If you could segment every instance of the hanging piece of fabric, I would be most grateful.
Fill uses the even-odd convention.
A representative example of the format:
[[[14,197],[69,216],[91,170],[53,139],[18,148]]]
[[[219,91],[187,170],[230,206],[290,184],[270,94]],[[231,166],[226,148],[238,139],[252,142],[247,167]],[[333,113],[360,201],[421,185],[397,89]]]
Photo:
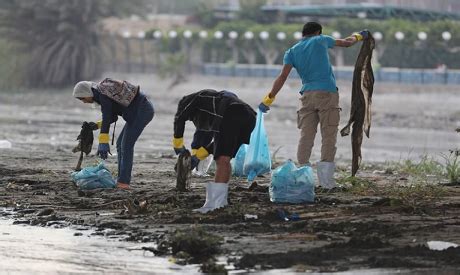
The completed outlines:
[[[363,131],[369,139],[371,123],[371,107],[374,82],[374,76],[371,64],[372,54],[375,47],[375,41],[370,32],[368,34],[368,38],[364,40],[357,59],[353,75],[351,106],[350,118],[347,124],[340,132],[342,137],[350,134],[350,128],[353,123],[353,126],[351,138],[352,142],[352,176],[355,176],[361,162],[362,157],[361,152],[361,147],[363,136]]]
[[[77,146],[75,146],[72,150],[73,153],[80,152],[80,154],[75,171],[80,171],[81,169],[82,162],[84,152],[87,156],[91,151],[92,147],[94,138],[93,133],[94,127],[98,127],[93,123],[89,123],[85,121],[82,125],[80,133],[77,138],[78,142]]]

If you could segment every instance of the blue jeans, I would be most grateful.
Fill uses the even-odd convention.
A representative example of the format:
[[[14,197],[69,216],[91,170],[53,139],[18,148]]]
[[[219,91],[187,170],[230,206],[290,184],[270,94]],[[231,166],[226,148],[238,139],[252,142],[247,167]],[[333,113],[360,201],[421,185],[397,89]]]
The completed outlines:
[[[117,140],[118,168],[118,182],[129,184],[131,180],[131,176],[133,163],[134,145],[137,140],[145,127],[152,119],[154,115],[154,109],[152,104],[147,98],[143,98],[139,104],[137,110],[136,115],[132,122],[129,123],[127,122],[121,132]]]

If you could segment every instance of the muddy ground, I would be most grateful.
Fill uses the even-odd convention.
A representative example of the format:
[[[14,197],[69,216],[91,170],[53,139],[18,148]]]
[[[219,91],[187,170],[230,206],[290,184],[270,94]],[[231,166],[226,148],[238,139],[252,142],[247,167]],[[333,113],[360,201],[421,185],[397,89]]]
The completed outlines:
[[[1,215],[15,219],[17,223],[45,226],[84,226],[96,228],[96,234],[128,241],[159,243],[158,247],[145,247],[158,255],[171,255],[183,262],[206,262],[211,256],[224,255],[237,269],[268,269],[293,267],[300,271],[337,271],[367,268],[393,268],[417,270],[456,272],[460,269],[460,247],[437,251],[427,249],[427,241],[438,240],[460,244],[460,186],[441,175],[412,172],[403,165],[410,159],[416,164],[424,153],[442,162],[441,154],[449,154],[449,150],[457,148],[460,137],[453,131],[460,122],[460,113],[457,87],[440,86],[432,87],[376,84],[371,139],[364,141],[363,152],[364,164],[356,179],[349,179],[351,148],[349,139],[339,139],[338,154],[339,170],[335,177],[349,188],[338,192],[325,192],[318,189],[315,203],[304,205],[279,205],[271,203],[268,192],[270,176],[259,177],[252,185],[244,179],[233,178],[230,183],[230,206],[206,215],[192,213],[192,209],[200,207],[204,201],[204,185],[213,179],[193,177],[190,191],[183,193],[175,192],[174,154],[170,147],[173,117],[177,102],[183,95],[203,88],[230,89],[254,107],[270,86],[270,81],[264,80],[196,77],[166,92],[165,81],[151,76],[128,76],[131,81],[140,83],[154,102],[156,116],[136,145],[132,191],[111,190],[79,191],[70,180],[70,174],[79,157],[71,152],[82,121],[98,120],[98,111],[73,100],[70,95],[71,90],[0,93],[0,138],[12,142],[12,149],[0,149],[0,205],[15,211],[3,211]],[[297,81],[290,81],[278,99],[270,114],[265,117],[272,152],[279,148],[274,160],[276,165],[288,158],[295,158],[297,135],[295,120]],[[350,83],[339,83],[341,89],[342,123],[349,117]],[[196,237],[195,243],[177,245],[182,231]],[[300,218],[294,221],[283,221],[278,214],[280,209],[291,214],[298,214]],[[84,160],[83,166],[96,163],[95,144],[91,155]],[[115,156],[106,163],[115,172]],[[191,141],[192,127],[187,127],[186,141]],[[317,162],[319,151],[317,147],[312,158]],[[257,219],[245,218],[245,214],[257,215]],[[145,201],[147,206],[141,209],[136,205]],[[212,263],[202,268],[212,272]],[[221,236],[217,241],[209,234]],[[121,131],[122,123],[118,123],[117,132]]]

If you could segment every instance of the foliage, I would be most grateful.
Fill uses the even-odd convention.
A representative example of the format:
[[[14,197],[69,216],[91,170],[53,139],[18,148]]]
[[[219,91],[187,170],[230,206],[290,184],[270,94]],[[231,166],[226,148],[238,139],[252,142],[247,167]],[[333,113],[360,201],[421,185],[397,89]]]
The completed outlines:
[[[457,152],[451,152],[450,155],[442,155],[445,161],[445,169],[446,175],[450,183],[459,183],[460,181],[460,158]]]
[[[171,88],[180,83],[186,81],[185,72],[185,65],[187,60],[184,53],[178,52],[180,53],[171,53],[166,55],[164,62],[160,63],[159,69],[159,73],[160,77],[165,78],[167,77],[172,78],[172,82],[168,88]]]
[[[460,63],[460,47],[455,45],[460,45],[460,23],[455,21],[433,21],[422,24],[406,20],[396,19],[381,21],[343,18],[333,20],[323,26],[323,33],[330,36],[333,31],[338,31],[343,38],[356,31],[367,29],[373,32],[379,32],[383,33],[383,39],[376,43],[377,53],[373,57],[380,62],[382,66],[389,67],[422,68],[434,68],[441,64],[446,64],[448,68],[458,68]],[[197,15],[200,19],[209,20],[205,25],[209,34],[207,39],[194,39],[192,44],[199,45],[202,49],[203,62],[263,64],[281,64],[284,51],[297,42],[294,38],[294,33],[302,30],[302,24],[286,24],[282,23],[262,24],[252,21],[250,17],[243,17],[249,20],[238,20],[216,23],[212,16],[212,6],[207,2],[202,3],[203,13]],[[355,63],[360,45],[343,50],[345,65],[351,66]],[[442,31],[449,31],[452,35],[452,40],[444,41],[441,37]],[[425,41],[419,41],[417,34],[422,31],[426,32],[429,38]],[[396,40],[394,34],[398,31],[405,33],[405,38],[401,41]],[[260,39],[259,35],[261,31],[266,31],[270,34],[267,40]],[[222,39],[214,39],[213,33],[220,30],[224,35]],[[238,32],[238,37],[232,41],[227,35],[232,31]],[[251,31],[254,35],[254,39],[246,39],[243,34],[247,31]],[[283,32],[287,35],[285,40],[280,40],[276,37],[278,32]],[[330,53],[335,53],[338,49],[333,49]],[[175,39],[183,39],[181,36]]]
[[[101,57],[99,34],[99,22],[102,18],[141,9],[144,0],[129,1],[117,0],[69,0],[65,1],[49,0],[5,0],[0,3],[0,30],[7,39],[18,44],[16,54],[26,56],[27,60],[25,83],[29,86],[59,87],[71,84],[83,79],[90,79],[96,77],[100,71]]]
[[[338,31],[344,36],[349,35],[350,33],[364,29],[368,29],[372,32],[381,32],[384,38],[376,43],[376,48],[379,53],[382,66],[392,67],[415,68],[434,68],[439,64],[445,64],[449,67],[455,68],[459,68],[460,58],[457,53],[460,49],[454,45],[460,45],[460,22],[446,20],[425,22],[421,25],[420,22],[398,19],[394,19],[382,21],[372,20],[348,19],[339,19],[328,25],[330,28]],[[351,64],[354,60],[356,55],[350,53],[357,51],[356,47],[346,52],[346,63]],[[441,34],[445,31],[449,31],[452,35],[452,39],[447,42],[443,40]],[[423,31],[427,33],[427,41],[422,41],[418,39],[418,33]],[[404,39],[400,41],[396,39],[394,34],[399,31],[404,33]]]
[[[191,14],[196,8],[198,6],[203,3],[208,4],[213,0],[185,0],[187,1],[181,0],[153,0],[148,1],[153,8],[154,13],[165,14]],[[125,1],[128,3],[131,1]]]
[[[442,186],[430,184],[414,184],[407,186],[399,186],[397,185],[391,186],[384,190],[385,195],[390,198],[391,206],[399,206],[410,207],[413,212],[419,209],[428,205],[432,205],[436,202],[440,200],[442,196],[444,196],[446,191]]]
[[[348,177],[342,177],[337,179],[337,184],[338,182],[341,186],[345,187],[346,192],[350,193],[355,195],[366,196],[378,193],[378,189],[376,185],[371,181],[370,180],[358,177],[350,176],[346,176]]]
[[[424,154],[418,163],[410,159],[404,160],[396,164],[396,165],[401,172],[413,175],[441,175],[443,172],[443,168],[441,164],[432,157],[425,155]]]
[[[267,21],[267,17],[263,10],[260,9],[266,4],[267,0],[241,0],[239,1],[240,5],[240,9],[237,15],[239,19],[244,20],[250,20],[256,22],[263,23]]]
[[[214,4],[211,2],[202,0],[196,7],[193,16],[195,20],[203,26],[207,28],[211,28],[217,24],[217,20],[214,15],[213,6]]]
[[[24,58],[15,54],[12,54],[16,45],[4,39],[0,39],[0,60],[2,61],[0,64],[0,89],[4,90],[9,89],[20,86],[22,80],[22,76],[20,72],[21,68],[24,63]]]
[[[377,54],[374,55],[374,59],[379,61],[382,66],[389,67],[422,68],[434,68],[441,64],[446,64],[448,68],[460,68],[460,26],[460,22],[454,21],[433,21],[422,24],[406,20],[396,19],[382,21],[340,18],[323,25],[323,33],[330,36],[333,31],[339,31],[342,37],[347,37],[352,33],[364,29],[368,29],[372,32],[379,32],[383,33],[383,39],[376,43]],[[293,38],[294,32],[302,30],[302,24],[284,24],[280,23],[264,24],[249,20],[237,20],[217,23],[211,19],[205,26],[210,36],[205,40],[201,39],[193,40],[195,44],[202,40],[203,56],[204,62],[237,63],[256,63],[263,64],[270,63],[281,64],[284,51],[298,41]],[[345,65],[354,66],[360,46],[343,49]],[[443,31],[449,31],[452,35],[452,39],[446,42],[440,37]],[[229,31],[234,31],[238,32],[238,38],[231,42],[228,36]],[[394,34],[398,31],[405,33],[405,38],[401,41],[396,40]],[[261,31],[269,31],[269,38],[265,40],[260,40],[259,35]],[[216,39],[211,35],[216,31],[222,31],[224,35],[223,39]],[[422,31],[426,32],[428,37],[426,41],[419,40],[417,34]],[[244,32],[251,30],[254,34],[254,38],[250,40],[244,38]],[[278,32],[283,32],[287,35],[285,40],[280,40],[276,37]],[[206,11],[209,16],[213,13],[209,6]],[[238,54],[234,55],[236,47]],[[239,60],[233,60],[236,55]],[[334,48],[331,53],[338,51]],[[242,18],[251,19],[251,16]]]

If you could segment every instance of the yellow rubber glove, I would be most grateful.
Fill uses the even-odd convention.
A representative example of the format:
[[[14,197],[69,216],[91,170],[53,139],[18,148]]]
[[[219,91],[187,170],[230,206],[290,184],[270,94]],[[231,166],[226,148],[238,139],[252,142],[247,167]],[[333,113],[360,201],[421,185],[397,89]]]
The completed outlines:
[[[271,94],[269,93],[263,98],[262,102],[264,105],[269,106],[274,102],[275,98],[276,97],[271,98],[269,95]]]
[[[109,153],[110,155],[110,147],[108,143],[109,143],[109,135],[106,133],[100,133],[99,136],[99,142],[97,154],[99,156],[104,160],[107,159],[108,155]]]
[[[358,41],[362,41],[363,39],[363,35],[362,35],[359,33],[353,33],[352,36],[354,36]]]
[[[261,112],[266,113],[267,113],[268,110],[270,110],[270,108],[269,106],[274,102],[275,98],[276,97],[271,98],[269,95],[271,94],[269,92],[263,99],[261,103],[260,103],[258,107]]]
[[[185,152],[186,150],[184,144],[183,138],[174,138],[174,136],[172,142],[174,150],[177,156]]]
[[[200,161],[205,159],[209,156],[209,152],[204,147],[200,147],[200,148],[193,150],[192,151],[192,155],[195,155]]]
[[[99,130],[101,128],[102,124],[102,120],[100,120],[96,122],[96,124]]]
[[[184,146],[184,142],[183,137],[181,138],[173,138],[172,143],[174,148],[182,148]]]
[[[107,133],[100,133],[99,136],[99,143],[106,143],[108,144],[110,139],[109,136],[109,134]]]

